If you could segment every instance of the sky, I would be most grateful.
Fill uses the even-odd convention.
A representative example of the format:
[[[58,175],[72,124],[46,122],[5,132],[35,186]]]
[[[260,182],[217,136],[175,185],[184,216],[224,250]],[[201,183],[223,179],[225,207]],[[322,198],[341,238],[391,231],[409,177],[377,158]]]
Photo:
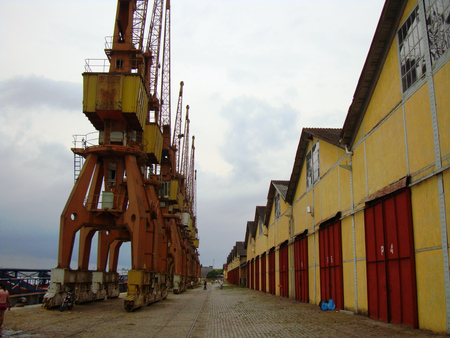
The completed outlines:
[[[200,241],[200,263],[204,266],[222,267],[236,242],[244,241],[247,221],[253,221],[256,206],[266,205],[270,180],[289,180],[302,127],[342,128],[384,4],[378,0],[171,0],[171,85],[172,117],[175,117],[180,81],[184,81],[183,106],[190,105],[190,135],[195,135],[195,166],[197,170],[197,224]],[[105,59],[104,38],[113,34],[117,1],[111,0],[34,0],[12,1],[0,0],[0,102],[0,268],[47,269],[56,267],[59,235],[59,218],[73,186],[74,170],[72,147],[73,136],[95,131],[82,112],[82,75],[86,59]],[[129,269],[131,265],[130,244],[124,243],[119,258],[119,268]],[[92,250],[90,268],[95,269],[96,252]],[[77,254],[75,249],[71,267],[77,268]],[[154,5],[150,0],[148,18]]]

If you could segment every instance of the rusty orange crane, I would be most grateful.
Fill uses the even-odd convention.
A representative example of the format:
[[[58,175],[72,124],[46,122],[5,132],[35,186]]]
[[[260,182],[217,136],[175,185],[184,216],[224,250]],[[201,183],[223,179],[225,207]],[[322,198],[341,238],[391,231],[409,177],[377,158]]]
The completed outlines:
[[[169,288],[173,286],[175,294],[184,290],[187,282],[199,279],[198,240],[192,209],[182,208],[189,197],[183,191],[183,177],[176,170],[174,153],[179,150],[170,142],[170,53],[163,52],[165,58],[169,58],[169,68],[163,67],[161,99],[158,99],[156,89],[162,21],[162,1],[155,0],[147,46],[144,50],[144,31],[148,2],[143,0],[118,0],[114,34],[107,42],[105,50],[109,65],[108,69],[94,70],[89,63],[83,76],[83,111],[98,133],[98,144],[72,148],[76,155],[84,158],[84,162],[61,216],[57,267],[52,270],[50,287],[44,298],[44,306],[48,308],[60,305],[67,291],[74,292],[79,303],[119,296],[117,265],[121,243],[131,241],[131,268],[128,272],[127,293],[124,305],[127,312],[167,297]],[[92,240],[96,233],[98,237],[97,266],[96,272],[88,270]],[[164,49],[170,45],[170,2],[166,0]],[[78,268],[73,271],[70,267],[76,235],[79,239]]]

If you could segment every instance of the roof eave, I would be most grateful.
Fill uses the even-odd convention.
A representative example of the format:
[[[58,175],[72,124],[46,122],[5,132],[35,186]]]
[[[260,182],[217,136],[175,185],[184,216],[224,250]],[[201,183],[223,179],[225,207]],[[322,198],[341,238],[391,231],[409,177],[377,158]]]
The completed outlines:
[[[371,46],[362,71],[342,130],[340,143],[344,146],[352,146],[354,142],[365,112],[369,103],[383,67],[390,46],[393,40],[402,14],[408,0],[387,0],[383,8]]]

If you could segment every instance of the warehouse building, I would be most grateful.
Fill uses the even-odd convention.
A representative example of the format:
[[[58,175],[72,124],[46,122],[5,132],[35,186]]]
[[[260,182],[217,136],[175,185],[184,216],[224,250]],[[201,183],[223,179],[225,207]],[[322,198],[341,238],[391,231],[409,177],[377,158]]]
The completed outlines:
[[[450,95],[449,91],[450,79],[450,0],[386,0],[384,7],[343,128],[304,128],[301,134],[290,180],[271,182],[263,219],[254,220],[246,230],[247,287],[257,290],[315,304],[332,297],[337,307],[386,322],[403,324],[418,328],[450,333],[450,281],[448,249],[450,201]]]

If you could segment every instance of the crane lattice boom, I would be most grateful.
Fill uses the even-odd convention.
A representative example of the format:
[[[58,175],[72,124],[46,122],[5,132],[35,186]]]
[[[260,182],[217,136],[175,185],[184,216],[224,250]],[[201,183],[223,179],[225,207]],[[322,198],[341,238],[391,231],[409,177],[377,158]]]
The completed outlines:
[[[183,89],[184,83],[182,80],[180,83],[180,89],[178,99],[177,109],[175,121],[174,132],[173,137],[172,144],[176,149],[175,158],[176,172],[180,174],[180,167],[181,151],[182,149],[180,148],[181,144],[181,139],[183,136],[183,134],[181,134],[182,117],[182,109]]]
[[[146,19],[148,0],[136,0],[136,7],[133,14],[132,42],[136,49],[143,51],[143,47],[144,33]]]
[[[162,76],[161,87],[161,109],[160,113],[161,121],[161,126],[169,126],[169,130],[171,131],[170,127],[171,125],[171,92],[170,90],[171,86],[170,77],[171,73],[170,66],[170,6],[170,0],[166,0],[165,21],[163,48]],[[170,140],[170,134],[169,137]]]
[[[149,31],[149,38],[148,36],[146,51],[150,52],[153,62],[150,63],[149,80],[149,90],[150,96],[156,97],[157,95],[158,74],[159,64],[159,54],[160,48],[161,36],[163,5],[163,0],[155,0],[152,15]]]

